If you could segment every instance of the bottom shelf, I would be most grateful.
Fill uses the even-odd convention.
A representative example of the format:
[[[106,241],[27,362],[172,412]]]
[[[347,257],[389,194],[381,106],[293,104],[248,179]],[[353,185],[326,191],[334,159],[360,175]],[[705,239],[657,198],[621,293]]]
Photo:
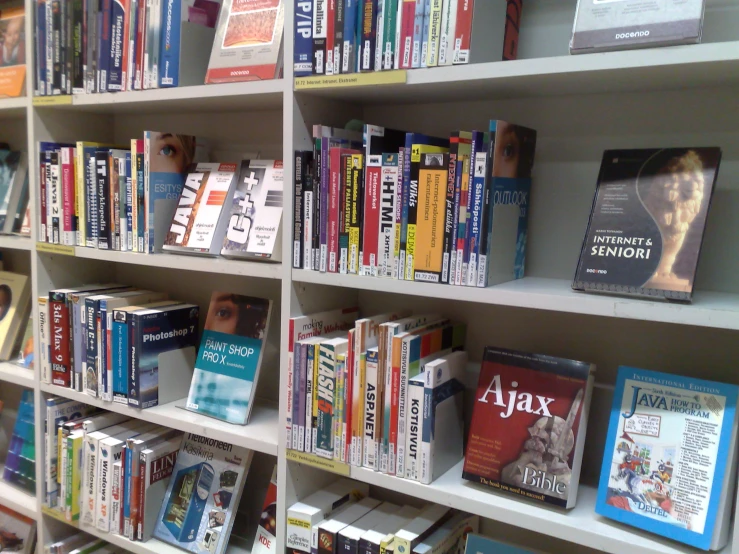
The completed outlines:
[[[122,536],[101,531],[94,527],[76,522],[72,523],[67,521],[61,511],[45,506],[41,508],[43,514],[103,540],[109,543],[120,547],[127,551],[137,554],[182,554],[183,550],[154,538],[145,542],[131,541]],[[226,550],[226,554],[249,554],[250,550],[242,539],[230,540]]]
[[[0,504],[17,512],[22,515],[37,520],[37,511],[36,496],[24,490],[6,482],[0,478]],[[5,469],[0,465],[0,476]]]

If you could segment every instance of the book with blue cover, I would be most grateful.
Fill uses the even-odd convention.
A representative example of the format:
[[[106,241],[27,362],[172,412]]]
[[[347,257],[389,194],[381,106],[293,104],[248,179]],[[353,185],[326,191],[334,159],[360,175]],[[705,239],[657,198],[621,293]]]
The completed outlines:
[[[271,300],[215,291],[212,295],[186,406],[190,410],[236,424],[244,425],[248,423],[264,352],[272,305]]]
[[[188,433],[184,438],[177,457],[176,465],[172,473],[156,523],[154,536],[160,540],[197,554],[222,554],[225,550],[253,454],[250,450],[214,439]]]
[[[622,366],[619,369],[599,485],[596,512],[610,518],[704,550],[719,550],[727,543],[736,473],[737,386]]]

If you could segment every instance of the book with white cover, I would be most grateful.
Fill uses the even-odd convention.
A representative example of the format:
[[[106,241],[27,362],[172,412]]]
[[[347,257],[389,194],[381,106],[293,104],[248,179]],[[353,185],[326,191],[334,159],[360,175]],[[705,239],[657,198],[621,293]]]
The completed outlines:
[[[379,523],[372,529],[367,531],[361,536],[359,544],[360,552],[365,552],[373,554],[380,554],[381,548],[387,545],[394,540],[394,534],[408,524],[420,514],[420,509],[406,505],[396,512],[389,515]]]
[[[157,516],[165,494],[171,474],[176,463],[178,453],[183,436],[179,434],[141,451],[139,461],[144,472],[141,476],[142,482],[143,502],[139,508],[140,512],[137,524],[136,534],[137,540],[145,542],[151,538],[156,524]]]

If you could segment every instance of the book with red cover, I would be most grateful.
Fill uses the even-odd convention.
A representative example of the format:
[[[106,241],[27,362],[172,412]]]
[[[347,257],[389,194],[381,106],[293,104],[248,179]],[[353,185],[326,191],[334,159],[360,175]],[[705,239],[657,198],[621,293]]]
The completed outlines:
[[[533,354],[499,348],[487,347],[484,354],[476,393],[463,470],[463,478],[503,491],[564,508],[572,508],[575,504],[595,366],[587,363],[538,354]]]

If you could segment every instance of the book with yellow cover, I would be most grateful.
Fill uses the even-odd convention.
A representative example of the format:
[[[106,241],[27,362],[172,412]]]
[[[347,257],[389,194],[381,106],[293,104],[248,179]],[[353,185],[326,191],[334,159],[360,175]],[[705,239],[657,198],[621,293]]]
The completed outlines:
[[[25,95],[26,60],[25,55],[25,21],[24,8],[20,6],[0,10],[0,97],[17,97]]]
[[[444,236],[446,209],[446,198],[449,155],[442,153],[432,153],[422,155],[420,167],[418,185],[418,202],[419,208],[417,213],[416,234],[414,279],[419,281],[439,283],[441,278],[444,249]]]

